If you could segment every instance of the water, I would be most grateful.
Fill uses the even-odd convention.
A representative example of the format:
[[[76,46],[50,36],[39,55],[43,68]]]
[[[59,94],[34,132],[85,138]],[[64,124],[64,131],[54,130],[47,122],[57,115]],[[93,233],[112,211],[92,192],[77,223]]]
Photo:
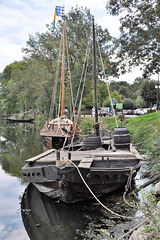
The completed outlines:
[[[7,240],[45,240],[71,240],[75,239],[80,240],[89,239],[98,240],[106,239],[106,232],[110,232],[114,239],[121,236],[141,221],[139,218],[125,221],[109,213],[104,209],[94,200],[90,200],[85,202],[73,204],[66,204],[48,198],[36,190],[33,185],[29,185],[22,176],[20,172],[21,167],[25,164],[25,160],[43,152],[43,147],[41,143],[41,138],[39,134],[39,130],[36,129],[34,124],[18,123],[7,124],[4,122],[0,122],[1,135],[0,138],[0,194],[0,239]],[[100,199],[107,207],[120,214],[128,216],[134,216],[137,214],[137,210],[131,208],[124,203],[122,195],[123,195],[124,190],[123,188]],[[136,182],[143,183],[140,176],[140,171],[136,178]],[[127,199],[130,201],[133,199]],[[128,239],[127,237],[123,239]]]
[[[0,179],[0,239],[11,240],[28,240],[29,238],[23,225],[21,217],[20,205],[21,197],[27,185],[25,181],[22,177],[20,171],[25,162],[24,160],[42,152],[42,147],[38,131],[37,133],[34,124],[21,124],[23,123],[15,124],[16,123],[8,124],[2,121],[0,123]]]

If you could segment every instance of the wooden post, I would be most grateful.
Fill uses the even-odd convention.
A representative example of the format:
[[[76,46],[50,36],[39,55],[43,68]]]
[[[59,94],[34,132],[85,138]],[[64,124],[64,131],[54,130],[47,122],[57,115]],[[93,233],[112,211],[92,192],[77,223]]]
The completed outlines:
[[[128,196],[133,195],[133,191],[134,193],[138,193],[142,188],[144,188],[157,180],[160,179],[160,174],[157,175],[145,183],[134,190],[127,195],[130,195]]]

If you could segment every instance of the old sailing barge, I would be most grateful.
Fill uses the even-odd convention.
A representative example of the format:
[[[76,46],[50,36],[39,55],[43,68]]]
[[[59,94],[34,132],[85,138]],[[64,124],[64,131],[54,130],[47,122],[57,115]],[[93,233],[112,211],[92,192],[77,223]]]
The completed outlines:
[[[71,203],[88,199],[93,197],[88,188],[98,197],[115,190],[126,184],[129,175],[133,178],[135,177],[137,172],[140,168],[140,160],[141,158],[139,154],[130,142],[130,136],[127,128],[115,128],[114,133],[114,138],[107,144],[101,140],[99,132],[96,89],[96,74],[95,41],[94,18],[93,20],[93,41],[94,65],[95,99],[95,106],[96,110],[95,123],[94,127],[95,131],[94,136],[89,136],[83,141],[81,146],[78,151],[74,151],[64,150],[59,151],[52,149],[33,158],[26,160],[27,164],[22,169],[23,176],[37,188],[41,192],[52,198],[58,199],[67,203]]]
[[[55,149],[62,148],[64,144],[65,145],[70,144],[73,137],[73,140],[77,140],[80,132],[79,128],[75,122],[71,120],[65,115],[64,114],[64,82],[65,72],[64,74],[65,64],[65,21],[64,19],[63,25],[63,29],[62,33],[63,37],[62,66],[62,72],[61,77],[62,75],[61,92],[61,115],[56,118],[49,121],[50,122],[46,121],[45,127],[41,130],[40,134],[43,138],[43,142],[46,146],[48,149],[57,148]],[[55,11],[60,11],[58,15],[58,13],[56,13],[58,16],[62,16],[63,18],[63,7],[56,7]],[[54,107],[53,105],[52,108]]]

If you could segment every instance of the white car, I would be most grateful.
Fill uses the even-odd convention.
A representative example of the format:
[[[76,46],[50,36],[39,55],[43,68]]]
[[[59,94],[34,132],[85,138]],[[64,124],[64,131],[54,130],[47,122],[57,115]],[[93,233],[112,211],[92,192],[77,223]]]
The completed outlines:
[[[137,109],[134,111],[136,115],[142,115],[147,114],[147,109],[144,109],[140,108],[142,109]]]

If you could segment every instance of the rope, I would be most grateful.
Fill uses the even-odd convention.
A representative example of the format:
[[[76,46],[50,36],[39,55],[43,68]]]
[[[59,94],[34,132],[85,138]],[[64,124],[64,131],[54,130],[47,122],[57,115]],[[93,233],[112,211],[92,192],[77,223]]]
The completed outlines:
[[[113,113],[115,119],[116,125],[118,128],[118,123],[116,117],[115,112],[112,101],[110,92],[109,88],[109,84],[106,77],[104,66],[101,53],[100,49],[99,40],[98,42],[98,46],[100,57],[103,70],[104,75],[105,77],[105,81],[103,82],[106,82],[108,92],[110,101],[112,107]]]
[[[57,89],[58,77],[60,65],[60,61],[62,46],[62,37],[61,35],[60,47],[59,51],[58,60],[56,72],[55,81],[52,94],[52,99],[50,109],[49,116],[49,120],[51,120],[53,116],[53,112],[55,103],[56,93]]]
[[[72,87],[71,74],[70,70],[69,57],[68,45],[67,36],[66,39],[66,45],[67,55],[68,65],[69,75],[70,87],[71,97],[72,109],[74,105],[73,100],[73,91]],[[71,121],[73,117],[73,113],[71,116]],[[74,114],[74,111],[73,112]]]
[[[97,198],[88,185],[84,179],[77,165],[72,162],[72,161],[68,159],[68,160],[77,170],[83,182],[89,191],[92,195],[97,201],[101,206],[109,212],[119,217],[127,219],[133,219],[143,216],[143,215],[140,216],[130,217],[119,214],[113,211],[107,207]]]
[[[125,187],[125,191],[123,195],[123,199],[125,203],[129,206],[133,208],[139,209],[139,208],[132,205],[126,200],[126,195],[129,190],[130,188],[131,190],[131,185],[132,177],[135,171],[134,170],[132,166],[130,172],[127,182],[127,183]]]
[[[81,76],[81,78],[78,91],[77,94],[77,95],[74,107],[75,108],[77,101],[80,89],[81,83],[82,85],[82,79],[84,74],[83,84],[81,93],[79,105],[77,117],[75,124],[75,128],[74,126],[75,130],[77,126],[78,125],[78,121],[81,109],[83,95],[84,89],[86,78],[87,69],[88,65],[89,56],[90,50],[90,46],[89,48],[90,43],[89,43],[86,51],[85,62],[84,60],[83,68]],[[71,141],[71,143],[69,149],[70,149],[73,144],[75,133],[75,131],[74,131]],[[63,145],[63,149],[64,149],[66,141],[66,138]]]
[[[75,108],[77,103],[80,90],[81,85],[82,83],[83,77],[85,70],[85,66],[87,70],[88,64],[87,60],[88,61],[87,59],[89,58],[90,47],[90,43],[91,39],[90,42],[88,39],[88,44],[87,48],[84,62],[82,71],[79,85],[76,97],[74,107]],[[87,61],[87,65],[86,67],[86,63]],[[89,38],[90,40],[90,37]]]

